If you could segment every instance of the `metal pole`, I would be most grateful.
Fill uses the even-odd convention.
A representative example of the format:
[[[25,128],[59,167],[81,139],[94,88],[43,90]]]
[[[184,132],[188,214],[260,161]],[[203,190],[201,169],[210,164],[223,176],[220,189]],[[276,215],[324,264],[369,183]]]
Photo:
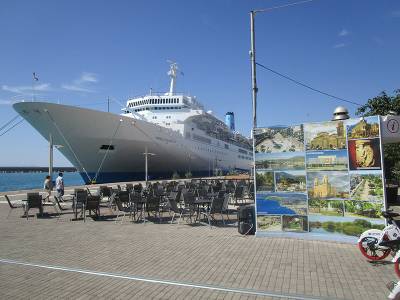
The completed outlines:
[[[250,14],[250,19],[251,39],[251,43],[250,58],[251,62],[252,80],[252,95],[253,117],[253,131],[257,126],[257,93],[258,91],[256,79],[256,63],[255,42],[255,25],[254,23],[255,11],[251,11]]]
[[[53,167],[53,140],[52,135],[50,132],[49,139],[49,175],[52,179]]]
[[[146,185],[147,187],[148,175],[148,149],[149,148],[145,147],[145,179]]]
[[[107,109],[108,113],[110,110],[109,108],[110,102],[109,96],[107,99],[107,107],[108,111]]]

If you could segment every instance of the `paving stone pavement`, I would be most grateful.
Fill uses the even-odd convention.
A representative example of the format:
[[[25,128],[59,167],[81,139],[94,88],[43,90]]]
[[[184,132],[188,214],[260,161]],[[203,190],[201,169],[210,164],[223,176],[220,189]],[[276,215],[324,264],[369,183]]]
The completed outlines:
[[[21,218],[22,211],[13,212],[7,220],[8,206],[0,203],[0,260],[0,299],[7,299],[172,299],[297,299],[362,299],[386,299],[388,292],[384,284],[396,278],[392,264],[371,264],[364,259],[355,245],[330,242],[268,237],[240,236],[236,228],[226,227],[191,226],[184,222],[180,224],[133,223],[126,218],[124,224],[115,224],[113,219],[95,221],[89,218],[85,221],[70,221],[71,213],[65,213],[59,218]],[[133,280],[129,278],[116,278],[49,268],[48,266],[122,274],[129,276],[214,286],[222,288],[244,289],[268,292],[269,296],[240,293]],[[3,260],[37,264],[43,267],[8,263]],[[51,213],[52,208],[45,208]]]

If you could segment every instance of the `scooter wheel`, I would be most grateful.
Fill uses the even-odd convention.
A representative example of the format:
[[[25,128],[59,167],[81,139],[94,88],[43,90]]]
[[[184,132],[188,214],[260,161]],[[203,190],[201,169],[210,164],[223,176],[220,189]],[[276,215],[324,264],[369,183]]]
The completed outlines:
[[[358,246],[363,256],[370,260],[375,261],[381,260],[385,258],[389,255],[391,251],[390,249],[386,249],[380,248],[376,246],[379,240],[373,237],[364,237],[363,239],[359,241]]]
[[[396,275],[400,278],[400,258],[399,258],[395,261],[394,266]]]

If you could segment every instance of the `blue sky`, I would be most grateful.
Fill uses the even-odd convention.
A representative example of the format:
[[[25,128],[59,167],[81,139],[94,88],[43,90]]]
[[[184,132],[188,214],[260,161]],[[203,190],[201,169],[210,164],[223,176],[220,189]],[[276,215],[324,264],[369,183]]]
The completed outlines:
[[[151,88],[158,91],[168,90],[167,59],[176,60],[185,75],[178,79],[177,90],[196,95],[202,103],[220,117],[227,111],[235,111],[237,128],[248,136],[251,126],[251,104],[249,50],[249,10],[290,3],[282,0],[244,1],[235,0],[205,1],[73,1],[4,1],[0,5],[0,127],[15,115],[10,103],[18,99],[32,99],[32,72],[38,73],[37,98],[65,104],[78,105],[105,110],[108,96],[122,103],[130,96],[144,94]],[[257,62],[330,93],[360,103],[384,90],[391,92],[400,86],[398,72],[400,66],[399,53],[400,1],[346,0],[317,0],[311,3],[257,15],[256,22]],[[292,124],[329,119],[334,108],[341,103],[297,86],[258,68],[259,99],[258,125]],[[47,142],[27,124],[23,123],[7,134],[0,137],[0,165],[47,165]],[[55,154],[55,165],[70,165],[60,154]],[[120,106],[112,103],[112,111],[119,113]],[[355,106],[347,105],[353,115]]]

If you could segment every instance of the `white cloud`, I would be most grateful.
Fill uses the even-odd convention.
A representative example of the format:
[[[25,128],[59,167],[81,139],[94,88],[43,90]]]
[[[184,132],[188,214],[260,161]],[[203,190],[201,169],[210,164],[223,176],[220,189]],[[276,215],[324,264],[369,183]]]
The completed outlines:
[[[348,30],[344,29],[342,29],[338,34],[339,37],[344,37],[349,35],[350,33]]]
[[[92,82],[94,83],[98,81],[97,76],[96,74],[92,73],[83,72],[80,77],[79,81],[84,82]]]
[[[2,85],[1,89],[4,91],[20,94],[24,95],[31,94],[33,91],[38,92],[43,92],[51,90],[50,86],[51,85],[47,83],[43,83],[41,84],[34,84],[31,86],[14,86]]]
[[[14,103],[13,101],[9,100],[0,100],[0,105],[10,105]]]
[[[396,10],[398,11],[393,11],[391,12],[391,16],[395,18],[400,18],[400,10]]]
[[[338,43],[340,44],[336,44],[332,47],[336,49],[345,47],[348,46],[344,43]]]
[[[78,92],[86,92],[91,93],[95,91],[81,86],[80,85],[68,84],[64,84],[60,86],[66,90]]]
[[[97,75],[93,73],[85,72],[83,72],[80,76],[80,77],[72,81],[72,83],[68,84],[62,84],[61,87],[66,90],[77,92],[93,93],[95,90],[88,87],[88,84],[98,83]]]

